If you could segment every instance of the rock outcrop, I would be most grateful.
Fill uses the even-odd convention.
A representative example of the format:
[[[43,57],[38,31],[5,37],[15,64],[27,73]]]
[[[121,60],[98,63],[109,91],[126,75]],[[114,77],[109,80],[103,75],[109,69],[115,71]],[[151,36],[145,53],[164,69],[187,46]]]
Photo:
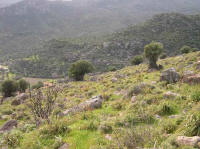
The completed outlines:
[[[165,81],[169,83],[175,83],[179,81],[180,80],[180,76],[178,72],[173,68],[169,68],[171,69],[168,69],[162,72],[160,77],[160,81]]]
[[[192,84],[200,84],[200,74],[196,74],[196,75],[189,76],[185,76],[183,79],[184,84],[185,83]]]
[[[189,146],[196,147],[200,147],[200,137],[198,136],[190,137],[182,136],[178,136],[176,140],[176,143],[180,146]]]
[[[3,132],[9,131],[15,127],[17,127],[17,123],[18,124],[16,120],[11,120],[7,122],[2,126],[1,130],[0,128],[0,133],[5,133]]]
[[[25,100],[29,98],[29,95],[25,93],[22,93],[17,96],[15,98],[12,102],[11,105],[19,105],[23,103],[24,103]]]
[[[61,116],[63,116],[71,114],[75,114],[79,112],[85,111],[92,110],[96,109],[101,108],[103,101],[103,97],[101,96],[97,96],[92,98],[91,99],[84,102],[80,104],[65,111],[61,113]]]

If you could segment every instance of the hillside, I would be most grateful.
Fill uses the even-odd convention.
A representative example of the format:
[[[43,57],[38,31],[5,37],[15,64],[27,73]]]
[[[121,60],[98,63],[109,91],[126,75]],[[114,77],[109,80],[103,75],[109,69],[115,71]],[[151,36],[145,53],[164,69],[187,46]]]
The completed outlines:
[[[55,85],[60,88],[56,102],[54,111],[51,117],[52,123],[48,124],[44,124],[37,128],[34,123],[33,115],[31,115],[29,104],[30,100],[26,99],[23,104],[14,105],[13,100],[19,98],[9,98],[3,102],[0,108],[0,127],[9,120],[17,120],[17,128],[15,128],[9,133],[0,133],[1,145],[9,145],[10,148],[31,149],[57,149],[65,143],[71,149],[96,149],[100,148],[107,149],[117,149],[121,148],[125,149],[142,148],[182,149],[195,149],[195,147],[187,146],[181,146],[177,144],[176,139],[179,136],[199,136],[199,110],[200,106],[199,77],[200,70],[199,68],[200,52],[186,54],[161,60],[157,63],[163,65],[164,69],[160,71],[148,71],[147,64],[143,64],[133,67],[126,67],[115,72],[110,72],[95,76],[86,76],[85,81],[81,82],[73,82],[57,84]],[[192,75],[190,82],[184,84],[182,79],[176,83],[168,84],[160,80],[161,73],[165,70],[172,67],[174,67],[181,77],[187,78]],[[86,105],[91,97],[100,95],[103,97],[102,106],[93,106],[96,108],[86,108],[82,111],[76,105]],[[58,117],[59,112],[64,113],[62,114]]]
[[[12,53],[30,51],[35,49],[42,40],[48,40],[54,38],[79,37],[95,35],[103,35],[106,33],[112,33],[112,32],[125,27],[142,22],[147,19],[158,13],[176,12],[188,14],[195,14],[200,12],[200,0],[167,0],[163,1],[157,0],[97,0],[86,0],[60,1],[36,0],[24,0],[7,7],[0,9],[0,50],[8,51],[10,55],[15,55]]]
[[[64,39],[60,40],[56,39],[43,43],[43,46],[34,50],[30,51],[23,51],[17,52],[12,54],[12,57],[7,51],[0,53],[5,56],[3,58],[9,57],[13,59],[17,57],[18,59],[13,61],[10,67],[14,73],[18,73],[22,75],[26,75],[34,77],[48,77],[46,78],[57,77],[67,75],[67,71],[70,64],[80,59],[85,59],[91,61],[95,66],[97,71],[107,71],[111,67],[121,68],[126,65],[129,65],[130,60],[133,56],[138,54],[142,54],[144,46],[152,41],[158,41],[164,44],[165,52],[169,55],[175,55],[179,53],[179,49],[184,45],[188,45],[195,48],[200,48],[200,15],[186,15],[174,13],[168,14],[162,14],[156,15],[152,18],[143,23],[133,26],[116,33],[105,36],[101,38],[84,38]]]

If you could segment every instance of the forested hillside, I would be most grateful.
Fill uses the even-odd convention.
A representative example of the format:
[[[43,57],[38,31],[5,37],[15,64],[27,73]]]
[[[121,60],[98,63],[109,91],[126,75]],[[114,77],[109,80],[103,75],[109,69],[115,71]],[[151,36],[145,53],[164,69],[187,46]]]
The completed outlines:
[[[92,62],[95,66],[97,71],[105,71],[112,67],[120,68],[128,64],[130,60],[134,55],[141,54],[143,51],[144,46],[152,41],[158,41],[164,44],[165,53],[169,55],[174,55],[179,53],[179,49],[184,45],[188,45],[194,48],[200,48],[200,15],[186,15],[174,13],[169,14],[162,14],[156,15],[151,19],[145,22],[138,25],[132,26],[119,32],[112,34],[103,38],[97,39],[87,39],[89,40],[79,38],[67,40],[51,40],[43,44],[43,47],[34,50],[29,53],[30,55],[26,57],[20,57],[25,54],[18,55],[19,59],[13,62],[11,66],[12,70],[16,73],[25,74],[30,76],[45,77],[56,77],[66,75],[69,65],[74,62],[80,59],[86,59]]]
[[[88,0],[59,1],[37,0],[23,0],[18,3],[11,5],[8,7],[0,9],[0,47],[6,55],[3,59],[10,59],[12,55],[15,58],[22,53],[26,55],[37,47],[44,40],[49,40],[53,38],[82,37],[95,35],[96,36],[103,35],[106,33],[111,33],[118,30],[118,29],[125,28],[129,25],[140,23],[158,13],[176,12],[188,14],[195,14],[200,12],[200,0],[162,0]]]

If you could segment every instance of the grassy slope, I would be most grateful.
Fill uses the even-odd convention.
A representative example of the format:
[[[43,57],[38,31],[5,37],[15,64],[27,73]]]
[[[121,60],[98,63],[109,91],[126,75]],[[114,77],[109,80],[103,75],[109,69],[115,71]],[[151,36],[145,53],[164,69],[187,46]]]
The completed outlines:
[[[72,148],[80,149],[99,148],[118,148],[118,143],[122,142],[127,130],[131,129],[142,134],[144,139],[148,137],[141,146],[146,147],[153,147],[155,143],[157,147],[162,146],[167,149],[174,147],[170,144],[170,140],[175,136],[184,134],[187,129],[184,124],[187,120],[187,116],[191,114],[191,112],[200,107],[199,103],[192,100],[190,96],[199,89],[200,85],[191,85],[180,83],[170,85],[166,85],[162,82],[159,81],[160,73],[159,71],[148,73],[146,64],[142,64],[134,67],[127,67],[115,72],[106,73],[99,76],[98,75],[99,81],[93,82],[88,81],[80,82],[70,82],[61,94],[60,92],[59,98],[57,102],[60,103],[65,104],[65,108],[71,107],[86,100],[95,95],[103,95],[105,101],[102,108],[97,110],[80,113],[74,116],[65,117],[56,121],[54,117],[54,122],[58,121],[59,124],[67,124],[71,130],[69,133],[57,134],[56,136],[51,134],[50,130],[54,129],[47,125],[43,126],[39,129],[27,132],[21,134],[23,138],[18,148],[25,149],[28,147],[34,149],[41,148],[49,149],[54,148],[53,145],[57,137],[61,137],[63,141],[69,143]],[[181,75],[184,70],[193,70],[197,73],[199,72],[193,67],[188,66],[200,60],[199,52],[181,56],[168,58],[164,60],[160,60],[159,63],[163,65],[165,69],[172,67],[175,67]],[[154,85],[156,88],[152,90],[145,90],[145,92],[137,96],[137,100],[135,104],[131,104],[131,101],[129,97],[125,96],[130,89],[138,83],[143,82],[152,84],[153,81],[157,81]],[[10,101],[7,101],[1,106],[0,111],[1,115],[5,115],[6,111],[15,111],[17,114],[23,111],[29,115],[28,109],[23,105],[16,107],[10,107]],[[105,139],[106,134],[102,133],[99,129],[94,129],[105,123],[110,126],[112,126],[113,132],[111,133],[112,139],[111,141]],[[168,105],[173,109],[171,114],[163,115],[160,119],[156,119],[155,115],[160,114],[163,105]],[[164,99],[163,94],[168,91],[180,94],[182,97],[175,100]],[[31,123],[31,120],[26,120],[24,115],[20,121],[19,126],[23,128],[23,123]],[[112,78],[121,75],[122,79],[118,78],[117,82],[112,82]],[[40,132],[46,128],[47,128],[47,138]],[[175,118],[169,118],[170,115],[179,115]],[[67,102],[63,102],[63,98],[68,98]],[[153,118],[153,121],[148,121],[148,118]],[[116,141],[116,136],[120,136],[118,141]],[[0,125],[2,125],[4,121],[0,120]],[[168,128],[171,133],[167,134]],[[147,136],[150,131],[151,137]],[[183,111],[187,111],[185,115]]]

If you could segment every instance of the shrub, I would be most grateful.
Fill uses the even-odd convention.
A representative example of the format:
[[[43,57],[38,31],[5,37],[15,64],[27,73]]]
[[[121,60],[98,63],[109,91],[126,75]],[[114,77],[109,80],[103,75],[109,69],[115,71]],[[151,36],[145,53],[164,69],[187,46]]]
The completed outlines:
[[[186,121],[184,125],[184,127],[185,135],[192,136],[200,136],[200,112],[197,112],[193,113],[186,117]]]
[[[117,68],[113,66],[109,66],[108,69],[108,71],[112,71],[112,72],[117,70]]]
[[[145,46],[144,51],[145,56],[149,61],[149,68],[153,68],[158,69],[158,67],[156,63],[163,50],[163,45],[161,43],[157,42],[151,42],[151,43]]]
[[[193,96],[191,96],[193,101],[199,102],[200,100],[200,91],[196,91],[191,95]]]
[[[74,63],[70,66],[69,73],[69,77],[72,78],[77,81],[82,81],[84,77],[84,75],[93,71],[94,69],[93,65],[90,63],[89,62],[80,60],[81,61],[78,61]]]
[[[92,131],[96,131],[98,128],[99,123],[97,121],[91,120],[93,121],[90,121],[86,127],[86,129]]]
[[[8,145],[8,147],[13,148],[15,148],[20,145],[20,141],[22,138],[21,132],[19,131],[12,131],[11,133],[7,133],[3,136],[2,143],[4,145]]]
[[[9,97],[13,96],[14,93],[18,90],[18,86],[16,82],[12,80],[7,80],[3,82],[1,86],[1,90],[4,96],[5,97]]]
[[[65,134],[69,132],[70,130],[68,126],[68,122],[64,120],[65,121],[58,120],[60,121],[56,121],[50,124],[46,125],[43,127],[39,129],[39,133],[41,136],[45,138],[49,138]]]
[[[105,134],[113,133],[112,132],[112,126],[109,124],[102,124],[100,127],[100,131]]]
[[[29,85],[29,84],[26,80],[22,79],[18,81],[18,90],[22,93],[23,92],[24,93],[28,87]]]
[[[38,91],[33,92],[33,95],[31,95],[30,104],[31,112],[35,120],[36,126],[39,126],[40,122],[41,124],[41,119],[47,121],[49,124],[50,120],[49,118],[53,111],[54,107],[55,99],[56,101],[58,92],[56,88],[48,88],[46,92],[42,93],[42,91],[40,90],[36,90]]]
[[[32,89],[39,89],[43,87],[44,86],[43,82],[39,81],[40,82],[36,82],[38,83],[34,85],[33,84]]]
[[[167,115],[171,115],[176,113],[176,109],[175,109],[174,105],[173,105],[169,103],[164,103],[161,107],[160,111],[158,112],[160,116],[161,114],[163,116]]]
[[[192,48],[191,50],[192,52],[196,52],[200,50],[197,48]]]
[[[131,64],[134,65],[138,65],[142,63],[143,61],[143,56],[137,55],[138,56],[134,56],[131,61]]]
[[[167,54],[166,53],[162,53],[164,54],[161,54],[160,59],[164,59],[167,58]]]
[[[171,134],[172,133],[176,130],[177,126],[175,122],[171,121],[167,121],[167,123],[165,120],[163,127],[163,132],[167,134]]]
[[[184,54],[188,53],[192,50],[191,47],[187,46],[183,46],[180,50],[181,53]]]

